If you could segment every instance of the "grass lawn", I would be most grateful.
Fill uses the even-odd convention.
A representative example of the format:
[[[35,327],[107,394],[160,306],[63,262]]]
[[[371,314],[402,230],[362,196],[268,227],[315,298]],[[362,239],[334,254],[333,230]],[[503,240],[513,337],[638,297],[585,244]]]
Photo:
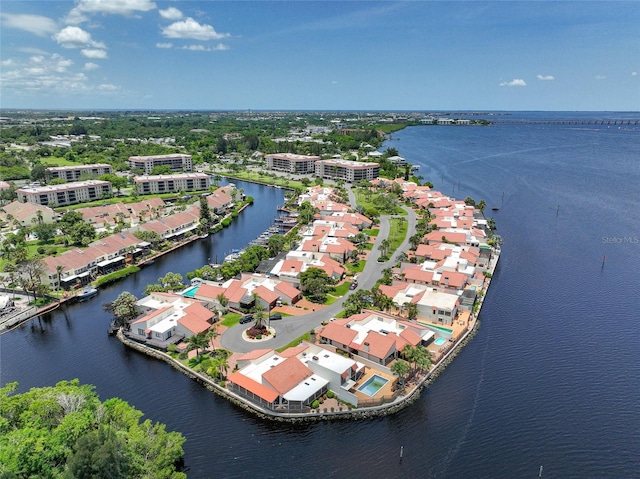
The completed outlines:
[[[405,239],[408,227],[407,221],[402,218],[390,218],[390,229],[388,238],[391,244],[390,249],[391,251],[395,251]]]
[[[83,164],[75,162],[70,161],[65,158],[61,157],[46,157],[41,159],[41,164],[46,167],[49,166],[53,167],[62,166],[79,166]]]
[[[237,324],[238,324],[239,320],[242,316],[240,314],[231,312],[224,315],[222,320],[220,324],[221,324],[226,327],[231,327]]]
[[[294,347],[300,344],[303,340],[310,341],[310,333],[306,333],[284,346],[275,350],[278,352],[281,352],[291,347]]]
[[[331,294],[328,294],[326,299],[323,305],[327,306],[332,304],[339,300],[340,298]]]
[[[225,176],[227,177],[255,181],[272,185],[282,186],[286,188],[298,188],[305,189],[304,185],[300,181],[292,180],[278,176],[274,177],[266,174],[264,172],[250,171],[241,171],[237,172],[232,172],[220,173],[220,176]]]
[[[356,273],[362,272],[366,264],[366,260],[360,260],[358,266],[356,267],[351,263],[347,263],[346,265],[347,269],[351,272]]]
[[[333,288],[333,290],[331,294],[338,296],[342,296],[348,292],[351,283],[349,282],[345,282]]]
[[[395,208],[394,212],[382,212],[376,204],[376,198],[387,195],[386,192],[378,192],[360,188],[353,189],[356,197],[356,201],[358,206],[362,206],[365,210],[372,209],[379,210],[383,214],[388,214],[405,215],[407,214],[398,204]]]
[[[375,228],[377,229],[363,229],[363,233],[364,233],[371,237],[377,237],[377,236],[379,233],[379,228]]]

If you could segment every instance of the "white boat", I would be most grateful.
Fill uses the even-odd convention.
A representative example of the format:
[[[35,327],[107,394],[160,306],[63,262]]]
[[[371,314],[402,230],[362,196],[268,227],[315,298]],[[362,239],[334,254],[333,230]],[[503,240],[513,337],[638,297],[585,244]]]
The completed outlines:
[[[75,296],[80,300],[84,300],[94,296],[98,294],[98,290],[96,288],[86,287],[85,287],[82,292],[81,292]]]

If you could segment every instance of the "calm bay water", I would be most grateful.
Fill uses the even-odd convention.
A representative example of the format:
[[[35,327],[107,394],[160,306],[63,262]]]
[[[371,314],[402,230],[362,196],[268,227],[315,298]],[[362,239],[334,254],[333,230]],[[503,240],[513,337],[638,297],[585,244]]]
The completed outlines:
[[[142,274],[102,291],[97,298],[36,321],[0,337],[0,383],[19,381],[21,390],[74,378],[94,384],[102,398],[119,396],[187,437],[185,458],[190,478],[297,477],[415,478],[506,477],[536,477],[541,464],[546,477],[639,478],[640,474],[640,341],[637,330],[640,302],[640,126],[495,124],[489,127],[412,127],[397,133],[384,145],[395,147],[409,162],[421,165],[420,174],[443,192],[461,198],[487,199],[487,216],[493,216],[505,241],[500,264],[481,314],[482,325],[476,337],[416,403],[392,417],[356,422],[345,421],[300,425],[282,425],[261,421],[200,387],[171,368],[133,352],[105,334],[109,319],[100,308],[126,288],[139,296],[145,285],[170,271],[184,273],[235,248],[243,246],[269,226],[282,199],[282,190],[239,183],[257,201],[228,230],[196,243],[146,268]],[[621,114],[595,114],[595,118],[621,118]],[[575,118],[576,113],[546,115]],[[404,458],[399,460],[400,446],[404,446]]]

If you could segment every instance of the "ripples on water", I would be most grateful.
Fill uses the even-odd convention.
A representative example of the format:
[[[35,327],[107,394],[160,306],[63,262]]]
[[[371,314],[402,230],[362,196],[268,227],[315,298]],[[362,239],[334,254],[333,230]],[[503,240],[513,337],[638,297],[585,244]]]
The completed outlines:
[[[153,265],[140,276],[103,291],[95,299],[39,322],[35,321],[0,339],[0,382],[19,380],[24,389],[74,377],[96,385],[100,397],[120,396],[160,422],[187,435],[186,457],[190,478],[300,478],[315,477],[394,478],[494,478],[535,477],[543,464],[545,477],[640,477],[640,342],[637,331],[640,276],[640,244],[603,243],[603,237],[640,236],[640,195],[639,129],[576,128],[545,125],[495,125],[491,127],[415,127],[393,134],[401,141],[388,143],[410,162],[422,165],[419,173],[447,195],[487,199],[488,215],[494,216],[506,245],[481,315],[482,325],[476,337],[416,403],[394,416],[366,421],[343,421],[301,425],[284,425],[262,421],[211,393],[165,365],[147,358],[106,337],[107,319],[100,305],[115,298],[125,284],[139,295],[145,285],[170,270],[183,273],[256,237],[268,226],[283,190],[246,186],[257,201],[236,226],[250,232],[238,237],[240,229],[215,235]],[[492,205],[502,206],[498,212],[489,211]]]

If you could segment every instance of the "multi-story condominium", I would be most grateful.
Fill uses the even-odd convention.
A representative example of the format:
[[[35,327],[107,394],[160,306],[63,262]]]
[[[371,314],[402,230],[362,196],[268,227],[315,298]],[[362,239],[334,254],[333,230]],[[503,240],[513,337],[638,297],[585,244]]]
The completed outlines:
[[[150,174],[155,166],[160,166],[169,165],[172,171],[192,171],[192,156],[185,154],[170,154],[166,155],[142,156],[133,156],[129,158],[129,165],[130,169],[142,169],[145,174]]]
[[[371,162],[359,162],[340,159],[331,159],[327,160],[320,160],[315,163],[315,176],[327,179],[344,180],[345,182],[354,183],[364,179],[371,180],[378,178],[379,174],[379,164]]]
[[[55,178],[60,178],[69,181],[77,181],[83,175],[88,175],[96,177],[106,174],[111,174],[113,170],[111,165],[105,164],[91,164],[87,165],[80,165],[56,167],[50,167],[45,169],[47,180]]]
[[[280,154],[274,154],[266,155],[265,160],[267,168],[273,170],[284,171],[295,174],[314,174],[315,170],[315,163],[321,159],[319,156],[311,156],[288,153],[282,153]]]
[[[101,199],[112,195],[112,185],[109,181],[93,180],[87,180],[85,181],[75,182],[58,185],[51,185],[35,187],[26,187],[15,190],[19,201],[51,206],[63,206]]]
[[[208,174],[202,173],[181,173],[183,174],[165,175],[143,175],[134,177],[134,183],[138,194],[144,195],[148,194],[167,193],[185,191],[193,191],[208,190],[211,185],[211,180]]]

